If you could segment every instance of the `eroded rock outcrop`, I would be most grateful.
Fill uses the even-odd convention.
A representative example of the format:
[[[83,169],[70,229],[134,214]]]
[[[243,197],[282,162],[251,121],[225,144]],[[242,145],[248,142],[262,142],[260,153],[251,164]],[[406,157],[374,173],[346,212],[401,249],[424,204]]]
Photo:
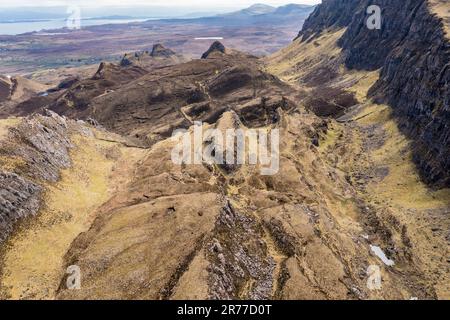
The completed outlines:
[[[162,44],[155,44],[151,51],[140,51],[132,53],[128,53],[124,55],[120,63],[122,67],[138,66],[144,68],[149,71],[155,68],[167,66],[183,62],[185,61],[185,58],[172,50],[163,46]]]
[[[0,142],[0,242],[4,240],[10,235],[18,221],[27,217],[35,215],[40,207],[44,183],[56,182],[59,178],[60,170],[69,167],[71,163],[68,150],[73,147],[69,137],[70,128],[67,120],[50,111],[47,116],[36,116],[24,119],[16,126],[9,129],[9,135]]]
[[[172,50],[168,48],[165,48],[163,45],[159,44],[155,44],[152,49],[151,53],[149,54],[153,57],[160,57],[167,58],[176,55],[176,53]]]
[[[219,41],[215,41],[210,47],[202,56],[201,58],[204,59],[208,58],[211,53],[215,52],[224,54],[226,53],[226,49],[224,45],[220,42]]]
[[[14,173],[1,171],[0,172],[0,243],[4,241],[13,230],[15,223],[21,219],[36,214],[39,208],[40,203],[41,187],[33,182]]]

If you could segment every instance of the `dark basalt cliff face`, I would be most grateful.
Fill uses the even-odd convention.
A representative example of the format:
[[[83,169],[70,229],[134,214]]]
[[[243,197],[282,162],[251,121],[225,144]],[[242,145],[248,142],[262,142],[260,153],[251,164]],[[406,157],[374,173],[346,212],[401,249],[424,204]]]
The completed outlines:
[[[414,159],[425,181],[436,188],[450,187],[450,108],[449,104],[450,90],[450,42],[444,33],[444,20],[430,12],[428,0],[407,0],[403,1],[381,0],[324,0],[305,23],[304,28],[298,36],[304,41],[308,41],[329,28],[334,29],[346,27],[346,31],[338,43],[343,50],[345,64],[349,69],[370,70],[381,69],[380,78],[368,93],[377,102],[392,105],[401,129],[413,141]],[[378,5],[382,10],[382,30],[370,30],[366,27],[367,9],[370,5]]]
[[[318,5],[313,12],[305,22],[303,27],[298,36],[305,40],[306,40],[321,33],[326,29],[331,27],[340,28],[348,26],[350,23],[358,1],[352,0],[323,0],[321,5]]]

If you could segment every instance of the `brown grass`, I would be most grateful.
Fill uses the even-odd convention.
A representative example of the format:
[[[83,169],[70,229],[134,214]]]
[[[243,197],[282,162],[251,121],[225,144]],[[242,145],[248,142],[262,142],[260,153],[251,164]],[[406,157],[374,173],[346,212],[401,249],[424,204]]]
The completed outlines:
[[[71,153],[73,163],[72,167],[61,172],[61,178],[58,183],[47,186],[44,200],[45,204],[37,217],[28,223],[26,227],[18,231],[8,242],[4,258],[3,273],[1,284],[4,290],[3,294],[12,299],[53,299],[60,282],[64,274],[63,265],[63,259],[73,240],[81,233],[89,228],[95,217],[95,210],[110,197],[115,185],[111,179],[111,172],[114,168],[116,161],[107,156],[107,150],[116,144],[76,135],[73,140],[77,146]]]
[[[450,5],[448,1],[449,0],[428,0],[428,3],[432,12],[436,14],[439,17],[443,19],[444,28],[447,38],[450,38]]]

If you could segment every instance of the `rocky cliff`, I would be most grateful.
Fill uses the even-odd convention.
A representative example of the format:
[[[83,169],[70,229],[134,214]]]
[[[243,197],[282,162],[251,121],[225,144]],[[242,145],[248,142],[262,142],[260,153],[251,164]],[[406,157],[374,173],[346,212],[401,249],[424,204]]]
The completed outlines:
[[[35,97],[14,107],[15,114],[22,115],[49,110],[65,115],[29,116],[19,125],[10,126],[11,117],[5,119],[8,130],[0,125],[0,153],[0,217],[12,222],[7,225],[0,263],[0,299],[385,299],[448,299],[450,278],[446,254],[450,237],[450,190],[431,190],[422,183],[411,160],[409,143],[398,130],[387,105],[377,105],[367,98],[367,91],[378,79],[386,57],[369,66],[370,54],[358,43],[346,44],[355,14],[339,17],[327,4],[336,3],[342,10],[358,1],[328,1],[315,12],[323,21],[317,24],[311,19],[304,34],[274,59],[279,65],[268,65],[264,60],[215,44],[204,54],[206,58],[149,70],[137,65],[101,64],[95,75],[66,84],[44,97]],[[170,135],[181,127],[191,136],[197,130],[218,129],[223,135],[229,130],[265,129],[279,132],[279,172],[271,176],[260,175],[261,166],[211,164],[208,160],[192,165],[174,163],[171,156],[177,142]],[[81,290],[67,290],[67,268],[77,265],[82,273]],[[374,290],[368,283],[375,267],[380,270],[383,290]],[[17,219],[34,214],[27,224],[18,224]],[[394,39],[388,36],[383,42],[386,48]],[[207,139],[201,146],[210,148],[212,141]],[[284,71],[280,80],[272,70]],[[93,125],[88,127],[76,119],[84,119]],[[75,132],[83,129],[92,134],[80,135]],[[319,116],[339,116],[339,121]]]
[[[38,116],[22,120],[18,126],[10,129],[6,138],[0,142],[0,242],[6,239],[13,230],[16,223],[22,219],[37,214],[41,203],[42,184],[46,182],[54,182],[58,180],[60,170],[69,166],[70,162],[68,151],[72,145],[67,137],[69,128],[65,119],[51,112],[49,117]]]
[[[299,35],[302,41],[310,41],[329,29],[347,28],[337,43],[341,48],[345,66],[350,69],[365,70],[380,70],[380,77],[368,93],[379,103],[387,103],[393,107],[395,115],[403,132],[414,141],[414,159],[425,181],[436,188],[450,186],[450,137],[449,133],[450,115],[449,97],[450,93],[450,42],[444,31],[449,22],[431,10],[432,1],[422,0],[391,1],[387,0],[369,1],[365,0],[324,0],[305,23],[304,28]],[[366,27],[367,9],[370,5],[378,5],[382,10],[382,29],[372,30]],[[445,6],[445,1],[441,4]]]

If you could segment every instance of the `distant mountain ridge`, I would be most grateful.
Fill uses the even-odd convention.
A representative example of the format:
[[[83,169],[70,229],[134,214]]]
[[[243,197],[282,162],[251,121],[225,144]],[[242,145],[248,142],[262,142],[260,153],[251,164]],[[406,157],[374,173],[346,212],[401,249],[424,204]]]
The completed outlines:
[[[289,4],[278,7],[275,7],[263,4],[255,4],[247,8],[237,11],[221,15],[218,16],[225,17],[229,19],[244,18],[264,18],[269,19],[275,16],[286,15],[294,15],[303,14],[306,12],[312,12],[316,5],[293,4]]]
[[[160,20],[171,23],[199,23],[212,25],[231,26],[243,26],[266,25],[268,24],[277,26],[280,25],[293,25],[291,24],[301,25],[306,18],[311,14],[316,6],[314,5],[290,4],[278,7],[274,7],[262,4],[256,4],[241,10],[219,15],[189,19],[176,19],[178,18]]]
[[[269,5],[261,4],[255,4],[247,8],[237,11],[221,15],[222,16],[235,16],[237,15],[252,16],[256,15],[273,13],[278,8]]]
[[[255,4],[247,8],[237,11],[229,12],[223,8],[213,8],[205,9],[202,12],[190,11],[194,9],[187,7],[176,7],[176,8],[160,6],[130,7],[117,7],[111,6],[95,8],[82,7],[82,20],[95,19],[120,19],[118,18],[129,19],[149,18],[158,19],[180,19],[199,18],[219,16],[227,16],[239,14],[242,16],[250,16],[274,13],[279,9],[294,6],[298,9],[302,7],[309,8],[313,6],[306,5],[290,4],[279,8],[263,4]],[[57,19],[66,19],[68,15],[66,6],[60,6],[58,7],[29,7],[25,8],[21,7],[2,8],[0,15],[0,22],[42,21]]]

